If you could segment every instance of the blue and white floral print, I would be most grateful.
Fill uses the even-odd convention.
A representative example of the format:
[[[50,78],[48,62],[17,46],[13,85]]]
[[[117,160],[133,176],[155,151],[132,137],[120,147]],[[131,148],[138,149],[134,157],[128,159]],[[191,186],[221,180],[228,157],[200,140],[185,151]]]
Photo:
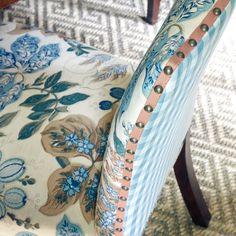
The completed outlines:
[[[113,226],[115,222],[116,216],[114,212],[109,211],[106,211],[102,212],[101,216],[97,223],[102,229],[107,229],[113,227]]]
[[[57,228],[56,236],[84,236],[84,235],[81,229],[78,225],[74,224],[71,223],[66,215],[64,215],[62,219],[59,223],[56,228]]]
[[[179,1],[178,1],[176,6],[173,10],[168,18],[167,22],[170,22],[174,20],[180,22],[191,19],[206,11],[214,4],[215,0],[187,0],[183,5],[183,1],[181,0]],[[175,18],[176,16],[176,19],[172,19]]]
[[[17,233],[22,236],[31,236],[31,232],[37,234],[46,233],[61,236],[77,236],[84,235],[85,231],[93,232],[97,194],[101,172],[101,165],[105,153],[111,122],[119,102],[128,83],[132,69],[129,64],[119,59],[73,40],[64,40],[48,34],[43,35],[40,31],[33,31],[19,35],[16,30],[12,33],[5,34],[0,44],[0,105],[0,143],[7,152],[11,150],[18,150],[18,155],[23,157],[27,165],[27,172],[36,174],[33,179],[27,174],[19,171],[19,178],[9,183],[2,183],[2,169],[0,173],[0,204],[1,218],[5,215],[0,227],[5,233],[8,229],[8,225],[4,222],[11,222],[18,226],[9,228],[9,234],[13,235]],[[110,105],[107,110],[100,109],[98,103],[108,100]],[[15,105],[8,105],[14,101]],[[13,207],[21,209],[16,211]],[[103,75],[108,77],[101,79]],[[58,223],[54,220],[59,218]],[[37,186],[32,186],[37,182]],[[79,226],[82,221],[83,225]]]
[[[50,44],[39,47],[39,38],[28,35],[30,34],[26,34],[16,39],[16,41],[12,43],[11,48],[12,53],[7,51],[3,48],[0,48],[0,69],[19,68],[21,72],[25,72],[29,73],[34,72],[47,67],[51,64],[52,61],[59,57],[59,48],[58,44]]]
[[[0,69],[14,69],[14,72],[0,71],[0,111],[4,109],[7,105],[16,101],[20,96],[24,88],[23,73],[29,73],[36,72],[39,70],[44,69],[50,65],[52,61],[59,57],[60,50],[58,44],[50,44],[39,47],[39,38],[28,35],[30,34],[25,34],[14,41],[11,45],[11,52],[6,51],[5,49],[0,47]]]
[[[124,134],[126,138],[125,142],[126,140],[126,144],[129,138],[129,136],[134,126],[131,122],[126,122],[125,119],[122,123],[122,125],[124,129]]]
[[[75,40],[71,39],[65,38],[65,40],[70,46],[67,50],[68,52],[72,52],[74,51],[77,56],[79,56],[89,54],[89,51],[93,50],[97,50],[96,49],[85,45]]]
[[[82,62],[81,65],[86,64],[92,63],[96,63],[97,66],[109,61],[112,59],[112,56],[108,54],[97,54],[88,59]]]
[[[0,164],[0,220],[5,217],[7,212],[7,208],[12,209],[19,209],[25,206],[25,205],[27,201],[27,196],[25,192],[21,189],[17,187],[13,187],[8,189],[6,189],[8,183],[11,183],[20,179],[20,178],[25,172],[25,168],[26,170],[25,164],[23,160],[19,158],[10,158]],[[2,157],[2,152],[0,150],[0,162]]]
[[[72,132],[74,133],[69,133],[69,134],[65,136],[66,145],[69,147],[75,145],[77,145],[79,140],[79,139],[76,133]]]
[[[71,175],[67,176],[65,180],[62,184],[62,190],[66,193],[68,197],[70,197],[74,196],[81,191],[81,186],[86,179],[87,179],[88,175],[88,170],[81,166],[81,167],[75,170]]]
[[[78,142],[78,147],[77,149],[79,153],[83,153],[88,155],[93,150],[95,146],[95,144],[91,143],[90,140],[85,138],[86,139],[79,139]]]
[[[117,65],[108,66],[106,67],[102,70],[98,72],[97,73],[95,76],[96,77],[98,81],[102,81],[108,79],[108,78],[117,79],[118,77],[122,77],[127,73],[128,65],[117,64]]]
[[[110,202],[108,198],[106,196],[104,192],[103,186],[102,185],[99,191],[99,195],[98,195],[100,200],[104,205],[106,208],[112,211],[115,211],[116,210],[116,206]]]

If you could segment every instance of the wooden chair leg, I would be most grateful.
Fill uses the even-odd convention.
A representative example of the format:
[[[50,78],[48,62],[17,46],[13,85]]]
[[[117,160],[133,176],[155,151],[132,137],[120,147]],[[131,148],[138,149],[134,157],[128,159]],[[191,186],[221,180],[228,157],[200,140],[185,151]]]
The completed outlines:
[[[153,24],[155,24],[157,21],[159,11],[160,3],[161,0],[148,0],[147,18],[145,19],[148,23]]]
[[[188,133],[184,142],[182,149],[176,162],[174,166],[175,175],[186,206],[188,209],[193,221],[195,224],[203,227],[207,227],[211,218],[211,215],[204,199],[197,180],[194,172],[193,165],[191,158],[190,148],[189,133]]]

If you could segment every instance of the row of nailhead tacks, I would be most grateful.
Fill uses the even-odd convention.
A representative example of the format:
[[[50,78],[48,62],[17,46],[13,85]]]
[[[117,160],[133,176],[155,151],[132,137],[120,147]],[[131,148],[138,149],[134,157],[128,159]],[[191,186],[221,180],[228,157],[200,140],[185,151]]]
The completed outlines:
[[[164,69],[164,73],[167,75],[171,75],[173,73],[173,69],[172,67],[167,65]],[[161,94],[163,91],[163,87],[160,85],[156,85],[154,88],[154,92],[158,94]],[[188,43],[191,47],[195,47],[197,45],[197,41],[194,39],[190,39],[189,38]],[[200,28],[203,32],[207,32],[209,29],[208,25],[206,24],[202,24],[201,23]],[[219,16],[221,13],[221,9],[219,8],[215,8],[214,7],[213,12],[215,16]],[[145,105],[144,108],[145,111],[150,113],[153,111],[153,107],[149,105]],[[143,122],[136,122],[136,124],[135,124],[137,128],[143,129],[145,125]],[[180,58],[185,58],[185,54],[183,52],[179,51],[175,54]],[[137,145],[138,141],[136,138],[132,137],[128,140],[132,143]],[[129,149],[126,152],[131,155],[134,155],[136,151]],[[122,201],[127,201],[127,198],[124,196],[119,196],[119,199]],[[133,160],[127,158],[125,161],[130,164],[134,163],[133,162]],[[127,181],[131,181],[130,177],[126,176],[123,176],[123,179]],[[117,209],[122,212],[124,212],[126,208],[120,207]],[[118,218],[115,220],[120,223],[122,223],[124,219]],[[122,189],[126,191],[127,191],[130,189],[126,186],[122,186]],[[133,170],[132,168],[126,167],[125,169],[130,172],[134,171]],[[118,232],[122,232],[122,228],[116,228],[117,233]]]

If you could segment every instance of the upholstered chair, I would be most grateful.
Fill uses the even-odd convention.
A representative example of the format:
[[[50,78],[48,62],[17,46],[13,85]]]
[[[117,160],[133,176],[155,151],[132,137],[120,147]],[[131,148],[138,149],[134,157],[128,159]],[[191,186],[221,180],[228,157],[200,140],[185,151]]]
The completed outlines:
[[[235,5],[235,0],[177,0],[162,27],[136,70],[128,62],[71,39],[61,37],[12,23],[0,25],[0,236],[65,236],[114,236],[141,236],[146,223],[157,201],[166,179],[173,167],[187,207],[194,222],[198,225],[206,227],[211,217],[194,174],[190,156],[188,132],[192,117],[194,104],[200,79],[206,65],[219,39]]]

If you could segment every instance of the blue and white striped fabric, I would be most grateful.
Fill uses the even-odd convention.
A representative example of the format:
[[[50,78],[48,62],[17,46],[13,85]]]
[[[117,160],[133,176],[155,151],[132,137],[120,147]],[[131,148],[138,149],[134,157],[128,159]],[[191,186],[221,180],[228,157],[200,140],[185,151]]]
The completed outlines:
[[[133,235],[137,236],[142,235],[144,228],[149,216],[153,209],[169,174],[177,158],[187,131],[190,125],[193,113],[194,103],[196,97],[199,81],[209,58],[231,14],[235,1],[231,1],[226,10],[221,15],[214,25],[204,37],[198,45],[176,70],[168,84],[163,95],[145,128],[136,151],[132,178],[127,205],[125,211],[125,218],[123,231],[125,236],[129,236]]]

